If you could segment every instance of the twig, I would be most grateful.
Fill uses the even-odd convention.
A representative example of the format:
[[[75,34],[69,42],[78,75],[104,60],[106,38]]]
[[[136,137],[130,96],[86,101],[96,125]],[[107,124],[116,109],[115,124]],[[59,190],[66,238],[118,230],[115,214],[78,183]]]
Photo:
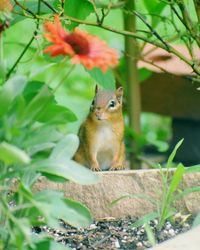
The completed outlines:
[[[96,19],[98,24],[101,24],[101,18],[99,16],[96,5],[95,0],[91,0],[90,2],[92,5],[94,10],[95,16],[96,14]]]
[[[35,37],[35,33],[34,31],[34,35],[33,35],[28,43],[20,55],[17,59],[16,61],[6,75],[6,79],[7,79],[9,78],[11,74],[14,70],[24,55],[32,43]]]
[[[36,20],[36,30],[35,30],[33,35],[24,49],[17,59],[16,61],[6,75],[6,79],[8,79],[24,55],[29,48],[33,41],[34,41],[36,34],[37,36],[39,25],[40,19],[37,19],[37,16],[33,13],[28,10],[23,6],[24,7],[21,7],[21,3],[19,6],[27,11],[27,12],[32,13],[33,16]],[[38,16],[40,14],[41,0],[38,0],[38,7],[37,12]],[[15,0],[16,5],[18,5],[18,1]]]
[[[169,46],[162,38],[152,27],[137,11],[131,11],[139,18],[140,18],[141,21],[148,27],[152,34],[162,42],[165,46],[167,50],[169,50]]]
[[[65,18],[73,22],[77,23],[82,24],[99,27],[106,30],[116,33],[121,35],[126,36],[132,37],[143,41],[154,45],[157,47],[164,49],[180,58],[182,60],[191,67],[196,74],[200,75],[200,70],[199,66],[192,61],[190,60],[182,54],[177,50],[173,48],[170,44],[168,44],[168,48],[162,43],[160,43],[156,41],[152,41],[148,38],[133,32],[123,30],[119,30],[109,26],[97,23],[87,21],[78,19],[70,16],[65,16]],[[34,18],[36,19],[40,19],[45,20],[45,18],[37,15],[37,17],[35,14]]]
[[[57,14],[57,12],[53,7],[53,6],[46,1],[45,0],[41,0],[41,2],[45,5],[51,10],[55,13]]]
[[[14,0],[15,4],[25,11],[32,15],[35,19],[36,18],[38,17],[34,14],[36,13],[34,13],[23,5],[21,4],[16,0]],[[40,1],[41,0],[39,0],[38,4]]]

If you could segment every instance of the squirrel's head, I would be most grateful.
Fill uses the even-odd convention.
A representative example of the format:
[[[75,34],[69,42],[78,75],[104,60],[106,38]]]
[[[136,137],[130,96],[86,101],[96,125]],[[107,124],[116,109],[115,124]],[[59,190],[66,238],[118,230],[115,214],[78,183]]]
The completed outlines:
[[[116,117],[116,119],[119,114],[121,115],[122,111],[122,109],[123,88],[119,87],[116,91],[111,91],[99,89],[97,85],[96,84],[95,92],[95,96],[92,102],[91,107],[90,109],[93,120],[100,121],[107,121],[111,120]]]

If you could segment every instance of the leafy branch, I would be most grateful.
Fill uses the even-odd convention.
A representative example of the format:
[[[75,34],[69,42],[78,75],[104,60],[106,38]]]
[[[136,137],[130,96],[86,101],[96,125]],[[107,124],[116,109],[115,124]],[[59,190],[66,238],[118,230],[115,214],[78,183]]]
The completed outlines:
[[[161,48],[167,51],[168,52],[173,54],[189,65],[198,76],[200,76],[200,69],[198,63],[194,62],[194,61],[189,59],[168,43],[164,41],[160,35],[154,30],[138,12],[133,13],[135,14],[143,21],[150,30],[149,34],[152,34],[157,37],[160,42],[153,40],[148,37],[141,35],[136,32],[131,32],[131,31],[115,29],[115,28],[102,24],[102,20],[101,22],[92,22],[84,20],[79,19],[71,16],[65,15],[64,16],[65,19],[75,23],[88,25],[89,26],[93,26],[110,31],[111,32],[125,36],[134,38],[151,44],[159,48]],[[43,17],[35,14],[27,8],[15,0],[15,3],[21,8],[28,13],[32,15],[32,18],[37,19],[45,20],[47,19]],[[55,13],[57,13],[53,6],[50,5],[47,1],[43,0],[40,1],[44,4]],[[184,26],[188,29],[192,32],[188,26]],[[181,19],[184,24],[183,18],[179,17]],[[175,10],[175,9],[172,4],[172,9]],[[192,37],[196,38],[196,35]],[[177,10],[176,13],[177,15]]]

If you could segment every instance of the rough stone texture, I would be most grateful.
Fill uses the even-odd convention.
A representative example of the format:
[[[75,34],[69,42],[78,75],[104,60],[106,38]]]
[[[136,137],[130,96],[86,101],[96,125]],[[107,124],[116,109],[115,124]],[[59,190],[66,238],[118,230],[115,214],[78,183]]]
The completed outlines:
[[[196,228],[178,236],[177,236],[173,239],[167,241],[152,248],[150,249],[155,250],[199,250],[200,248],[200,227],[198,227]]]
[[[49,189],[64,190],[65,196],[81,202],[87,206],[91,211],[95,219],[99,219],[109,217],[122,218],[128,216],[141,216],[153,210],[153,205],[149,202],[143,199],[135,198],[122,200],[118,203],[111,207],[108,205],[114,200],[122,196],[130,194],[145,194],[155,198],[161,196],[161,179],[159,170],[136,170],[132,171],[126,170],[125,171],[107,172],[96,173],[101,177],[99,183],[89,186],[85,185],[85,186],[69,182],[63,183],[54,183],[49,181],[42,177],[35,186],[35,190]],[[183,212],[188,212],[196,214],[200,211],[200,192],[189,195],[176,204],[179,210]],[[193,174],[186,174],[182,183],[182,187],[200,186],[200,173]]]

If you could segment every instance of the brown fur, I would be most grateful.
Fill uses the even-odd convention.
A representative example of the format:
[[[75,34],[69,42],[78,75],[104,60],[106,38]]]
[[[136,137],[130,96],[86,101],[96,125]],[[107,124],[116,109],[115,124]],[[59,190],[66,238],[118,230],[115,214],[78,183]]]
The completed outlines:
[[[124,132],[124,124],[122,112],[122,101],[123,89],[119,88],[114,92],[96,89],[96,91],[93,103],[91,106],[90,112],[86,119],[81,126],[79,132],[80,145],[74,157],[75,161],[76,161],[90,168],[94,171],[101,171],[101,164],[104,169],[109,169],[113,170],[118,169],[124,169],[125,149],[123,140]],[[112,101],[116,104],[115,107],[110,107]],[[109,166],[105,166],[106,162],[110,162]]]

